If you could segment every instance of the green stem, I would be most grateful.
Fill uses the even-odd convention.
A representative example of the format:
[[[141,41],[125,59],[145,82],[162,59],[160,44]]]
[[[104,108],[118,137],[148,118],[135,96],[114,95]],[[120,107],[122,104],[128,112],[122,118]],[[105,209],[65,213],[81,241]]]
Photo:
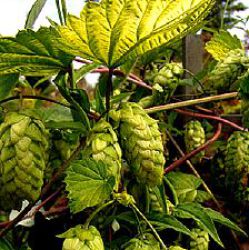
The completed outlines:
[[[192,100],[183,101],[164,105],[157,106],[146,109],[146,111],[148,114],[153,113],[155,113],[159,111],[164,111],[178,108],[190,106],[195,105],[202,103],[224,100],[234,98],[238,96],[238,92],[230,92],[232,93],[227,93],[219,95],[216,95],[208,97],[200,98]]]
[[[108,206],[114,203],[116,201],[112,200],[98,207],[88,218],[84,224],[85,229],[86,228],[89,228],[90,223],[97,214],[102,210]]]
[[[64,21],[63,23],[63,18],[60,5],[60,0],[55,0],[58,14],[61,25],[63,25]]]
[[[61,0],[61,5],[62,9],[63,19],[64,24],[66,24],[67,15],[67,11],[66,0]]]
[[[130,205],[142,218],[148,225],[155,236],[160,243],[162,247],[162,249],[167,250],[167,248],[163,241],[159,235],[156,230],[150,222],[142,212],[138,209],[136,205],[131,203]]]
[[[225,14],[228,8],[230,0],[227,0],[225,6],[223,10],[222,8],[221,19],[220,29],[223,29],[224,28],[224,24]]]
[[[167,186],[169,187],[172,194],[173,198],[175,204],[173,205],[177,206],[179,203],[178,197],[174,187],[173,186],[170,182],[165,176],[164,179],[163,179]]]
[[[106,109],[107,113],[109,112],[110,108],[110,99],[112,91],[113,86],[112,85],[112,78],[114,69],[110,68],[108,74],[107,84],[106,95]]]
[[[145,186],[145,194],[146,198],[145,196],[146,200],[146,204],[145,202],[146,205],[145,210],[146,213],[149,213],[150,209],[150,197],[149,190],[148,186]]]
[[[135,215],[138,225],[138,230],[140,235],[143,235],[143,233],[140,222],[139,218],[135,209],[132,207],[133,212]]]

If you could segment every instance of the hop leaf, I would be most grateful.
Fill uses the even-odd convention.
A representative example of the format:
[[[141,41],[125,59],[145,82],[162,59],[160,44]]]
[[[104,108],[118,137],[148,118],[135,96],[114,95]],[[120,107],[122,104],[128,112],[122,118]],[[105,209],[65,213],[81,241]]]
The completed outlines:
[[[15,113],[8,113],[5,118],[4,122],[0,126],[0,149],[1,153],[0,158],[0,167],[1,171],[0,178],[0,182],[2,187],[0,193],[0,203],[4,210],[5,209],[20,207],[22,200],[35,201],[40,194],[43,183],[44,172],[48,158],[49,139],[49,135],[42,122],[26,115]]]
[[[101,236],[99,232],[94,226],[90,226],[88,230],[82,227],[84,226],[78,225],[75,227],[70,229],[64,233],[57,236],[60,238],[65,238],[64,242],[63,243],[62,250],[104,250],[104,245]]]
[[[83,157],[90,157],[97,161],[100,160],[104,162],[108,165],[108,173],[115,176],[116,182],[115,189],[117,190],[120,179],[121,161],[122,152],[118,142],[118,139],[116,134],[112,128],[110,124],[103,119],[102,119],[96,123],[87,138],[86,143],[86,147],[83,152]]]
[[[62,38],[59,42],[62,42],[76,55],[104,64],[111,68],[116,67],[128,61],[132,62],[140,56],[149,57],[161,50],[166,46],[197,28],[208,13],[215,1],[211,0],[175,0],[173,4],[167,1],[150,1],[138,0],[122,1],[116,0],[112,1],[108,0],[98,3],[91,1],[87,2],[81,14],[80,18],[73,16],[69,16],[66,26],[59,27],[59,32]]]
[[[115,182],[115,176],[108,174],[108,165],[101,161],[97,161],[92,159],[86,159],[73,162],[67,172],[67,175],[65,180],[66,184],[66,189],[69,193],[68,196],[70,200],[70,206],[73,213],[79,212],[88,207],[95,206],[103,202],[108,199],[113,189]]]
[[[161,136],[158,126],[157,121],[148,116],[144,110],[138,104],[134,103],[123,103],[120,110],[110,112],[110,117],[114,120],[119,121],[120,130],[121,144],[125,158],[126,158],[129,164],[130,169],[136,176],[139,182],[146,184],[152,187],[157,185],[161,183],[163,175],[163,169],[165,161],[163,153],[163,148]]]

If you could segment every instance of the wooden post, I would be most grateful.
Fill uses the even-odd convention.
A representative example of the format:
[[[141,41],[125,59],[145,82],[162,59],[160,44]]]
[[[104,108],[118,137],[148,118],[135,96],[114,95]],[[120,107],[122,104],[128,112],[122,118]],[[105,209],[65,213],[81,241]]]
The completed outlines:
[[[183,39],[183,67],[194,74],[195,74],[202,70],[203,66],[203,44],[201,39],[199,35],[189,35]],[[184,78],[191,78],[190,74],[186,72]]]

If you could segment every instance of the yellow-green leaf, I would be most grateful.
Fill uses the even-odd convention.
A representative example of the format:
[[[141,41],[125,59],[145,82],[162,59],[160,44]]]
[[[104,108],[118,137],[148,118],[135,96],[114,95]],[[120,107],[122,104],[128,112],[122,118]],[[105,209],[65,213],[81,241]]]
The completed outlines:
[[[15,38],[8,37],[4,37],[0,38],[0,75],[18,74],[20,73],[27,76],[43,76],[52,75],[57,73],[61,70],[66,70],[69,65],[74,57],[71,52],[63,52],[60,46],[61,46],[55,38],[59,40],[59,34],[52,28],[41,28],[39,31],[35,32],[31,30],[24,30],[19,32]]]
[[[237,49],[241,49],[243,48],[241,42],[236,36],[232,36],[228,31],[220,30],[222,31],[217,32],[213,37],[207,44],[205,48],[213,57],[215,60],[220,61],[224,59],[229,51]]]
[[[117,67],[123,64],[128,60],[133,61],[142,56],[149,56],[154,53],[157,53],[159,48],[163,49],[171,43],[181,38],[198,27],[207,14],[216,0],[117,0],[103,0],[99,3],[93,2],[89,2],[85,5],[80,17],[69,16],[67,25],[58,28],[60,34],[62,38],[60,41],[73,51],[74,55],[83,57],[94,61],[103,63],[109,67]]]

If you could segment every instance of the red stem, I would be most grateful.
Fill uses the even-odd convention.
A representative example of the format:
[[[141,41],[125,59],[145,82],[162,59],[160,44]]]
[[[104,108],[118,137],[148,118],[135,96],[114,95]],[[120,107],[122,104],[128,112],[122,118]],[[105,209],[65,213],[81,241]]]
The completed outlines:
[[[200,152],[205,149],[210,145],[216,141],[219,137],[221,133],[222,129],[222,124],[220,123],[219,122],[218,127],[213,137],[204,144],[193,151],[187,154],[174,162],[169,166],[165,168],[164,172],[165,174],[170,172],[181,165],[192,157],[199,153]]]
[[[152,90],[152,87],[148,85],[139,78],[139,77],[132,73],[130,73],[128,78],[127,79],[132,82],[138,85],[139,86],[146,88],[150,90]],[[93,73],[108,73],[109,71],[109,69],[105,67],[100,67],[91,71]],[[124,77],[125,75],[125,73],[118,69],[114,69],[116,70],[113,70],[113,74],[115,75]],[[93,62],[88,60],[77,58],[74,59],[74,60],[81,63],[90,64]]]
[[[230,126],[238,130],[243,131],[246,129],[238,125],[237,124],[230,121],[217,116],[213,115],[202,114],[185,110],[181,109],[175,109],[174,111],[184,115],[191,116],[199,118],[201,118],[215,120],[222,123]]]

